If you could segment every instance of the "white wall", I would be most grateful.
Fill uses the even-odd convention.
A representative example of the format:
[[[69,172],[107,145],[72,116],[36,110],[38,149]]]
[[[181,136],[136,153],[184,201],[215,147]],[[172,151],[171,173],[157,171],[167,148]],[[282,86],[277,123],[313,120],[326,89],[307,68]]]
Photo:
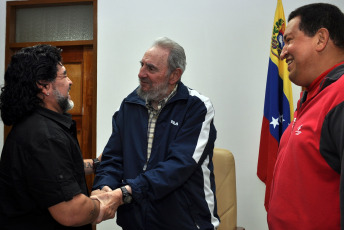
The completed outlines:
[[[185,48],[188,65],[182,79],[185,84],[211,98],[216,110],[215,124],[218,131],[216,146],[229,149],[233,152],[236,160],[238,208],[238,226],[244,226],[248,230],[263,230],[267,229],[265,208],[263,204],[264,200],[265,186],[256,175],[260,133],[263,111],[266,80],[271,35],[277,0],[242,0],[238,1],[218,0],[173,0],[168,1],[148,0],[144,1],[136,0],[121,1],[117,0],[98,0],[98,62],[97,153],[101,153],[111,133],[111,117],[123,98],[138,85],[137,75],[139,68],[139,61],[154,39],[161,36],[167,36],[175,40]],[[4,73],[5,19],[5,10],[6,0],[0,0],[0,73]],[[283,0],[286,18],[292,10],[302,5],[318,1],[312,0]],[[99,230],[118,229],[114,220],[108,220],[99,225]],[[344,12],[344,1],[340,0],[324,1],[338,5]],[[297,100],[300,88],[293,85],[294,104]],[[0,124],[0,146],[2,146],[3,134],[3,126]],[[0,77],[0,84],[3,84],[3,77]]]

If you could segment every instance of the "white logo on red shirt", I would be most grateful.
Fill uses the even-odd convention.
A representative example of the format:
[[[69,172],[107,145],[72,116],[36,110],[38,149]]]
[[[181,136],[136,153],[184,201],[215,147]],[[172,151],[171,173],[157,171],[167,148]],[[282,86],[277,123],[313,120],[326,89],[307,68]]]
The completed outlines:
[[[302,127],[302,125],[300,125],[297,130],[296,132],[295,130],[295,135],[299,135],[303,132],[300,131]]]

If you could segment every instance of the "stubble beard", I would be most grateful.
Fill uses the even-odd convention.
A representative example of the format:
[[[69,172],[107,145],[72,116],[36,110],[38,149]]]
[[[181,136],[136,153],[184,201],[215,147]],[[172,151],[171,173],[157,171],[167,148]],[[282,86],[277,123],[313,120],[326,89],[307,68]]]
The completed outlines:
[[[74,108],[74,102],[67,97],[69,96],[64,96],[56,89],[54,89],[53,92],[54,96],[55,96],[58,103],[61,109],[64,113]]]

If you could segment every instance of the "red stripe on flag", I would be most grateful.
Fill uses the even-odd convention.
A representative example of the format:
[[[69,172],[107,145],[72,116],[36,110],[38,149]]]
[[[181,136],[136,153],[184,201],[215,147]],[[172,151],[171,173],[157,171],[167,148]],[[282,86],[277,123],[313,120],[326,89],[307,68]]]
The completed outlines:
[[[271,183],[273,175],[274,166],[277,158],[278,144],[277,140],[272,136],[269,130],[270,123],[269,120],[263,117],[261,133],[261,137],[260,144],[258,162],[257,175],[261,181],[262,181],[266,184],[265,201],[264,205],[267,211],[268,209],[268,203],[270,195],[270,191]]]

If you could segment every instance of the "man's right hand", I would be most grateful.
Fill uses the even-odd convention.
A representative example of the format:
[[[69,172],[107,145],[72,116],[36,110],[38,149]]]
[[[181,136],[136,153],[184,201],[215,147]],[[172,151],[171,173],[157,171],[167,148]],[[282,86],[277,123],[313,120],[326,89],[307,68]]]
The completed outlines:
[[[106,186],[105,186],[100,190],[101,189],[93,190],[91,193],[91,198],[93,195],[97,195],[103,193],[112,191],[112,189],[110,187]]]
[[[120,189],[112,190],[108,186],[104,186],[101,191],[100,189],[92,191],[91,196],[92,197],[89,198],[98,200],[100,203],[100,211],[98,217],[94,223],[98,224],[99,223],[105,220],[114,218],[117,210],[118,206],[122,204],[122,193]]]

